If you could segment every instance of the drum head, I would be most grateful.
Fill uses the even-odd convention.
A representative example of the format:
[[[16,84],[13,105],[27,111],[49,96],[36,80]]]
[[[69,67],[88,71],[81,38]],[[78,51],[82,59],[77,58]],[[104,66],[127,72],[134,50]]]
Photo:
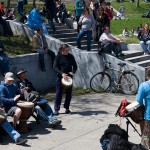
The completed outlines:
[[[17,106],[25,108],[32,108],[34,105],[34,103],[30,102],[21,102],[17,103]]]
[[[125,109],[129,112],[133,111],[135,109],[141,105],[137,102],[133,102],[127,106],[126,107]]]
[[[71,76],[70,78],[69,76],[67,80],[66,81],[63,77],[61,81],[64,86],[71,86],[73,83]]]

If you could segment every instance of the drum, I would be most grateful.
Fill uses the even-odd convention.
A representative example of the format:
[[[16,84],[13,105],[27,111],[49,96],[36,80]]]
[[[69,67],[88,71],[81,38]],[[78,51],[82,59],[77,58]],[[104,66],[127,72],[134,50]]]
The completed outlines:
[[[132,103],[127,106],[126,106],[125,110],[126,108],[126,117],[130,117],[135,123],[140,124],[144,119],[144,106],[139,106],[141,105],[137,102],[134,102]]]
[[[19,128],[19,132],[23,134],[28,132],[29,131],[27,125],[27,121],[33,113],[33,111],[34,103],[30,102],[20,102],[18,103],[17,104],[17,105],[22,111],[21,115],[19,119],[19,123],[18,128]]]
[[[72,86],[73,82],[72,78],[68,76],[68,79],[66,81],[63,77],[61,80],[62,85],[63,89],[63,93],[66,93],[67,92],[67,88],[68,89]]]

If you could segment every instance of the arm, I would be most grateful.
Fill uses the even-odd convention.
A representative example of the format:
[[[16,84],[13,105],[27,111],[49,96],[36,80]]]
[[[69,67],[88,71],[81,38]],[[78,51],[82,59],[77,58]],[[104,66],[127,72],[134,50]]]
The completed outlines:
[[[5,105],[15,105],[16,104],[13,98],[6,98],[6,96],[7,94],[5,89],[3,88],[1,88],[0,91],[0,98],[4,106]]]
[[[93,16],[94,15],[91,15],[92,23],[92,29],[96,28],[95,27],[95,20]]]
[[[73,74],[76,72],[77,68],[77,64],[75,60],[73,54],[72,56],[72,60],[73,64],[72,62],[73,68],[73,72],[72,70]]]
[[[82,23],[83,18],[84,20],[84,16],[82,15],[79,20],[78,24],[81,25]]]
[[[58,54],[55,59],[53,67],[56,72],[62,74],[63,73],[59,68],[58,66],[60,65],[58,65],[59,61],[59,54]]]
[[[142,85],[139,86],[137,97],[136,100],[140,105],[143,105],[144,93],[145,93],[144,89]]]

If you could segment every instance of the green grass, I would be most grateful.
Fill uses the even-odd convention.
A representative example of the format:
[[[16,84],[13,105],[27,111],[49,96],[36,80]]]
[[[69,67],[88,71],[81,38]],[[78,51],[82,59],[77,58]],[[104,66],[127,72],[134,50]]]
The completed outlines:
[[[140,0],[140,7],[136,7],[136,3],[130,3],[129,1],[125,1],[121,3],[113,2],[112,1],[112,6],[117,10],[119,10],[120,6],[123,4],[125,8],[125,17],[129,19],[130,20],[115,20],[111,21],[111,32],[116,35],[121,34],[124,28],[127,27],[130,31],[134,28],[132,27],[138,27],[140,23],[141,24],[142,24],[146,22],[150,23],[150,19],[148,18],[142,18],[141,15],[147,12],[150,7],[150,2],[145,3],[145,2],[142,1],[144,0]]]
[[[22,36],[18,36],[8,37],[1,36],[1,40],[4,44],[5,50],[8,54],[10,56],[14,55],[25,54],[32,53],[32,42],[28,39]]]

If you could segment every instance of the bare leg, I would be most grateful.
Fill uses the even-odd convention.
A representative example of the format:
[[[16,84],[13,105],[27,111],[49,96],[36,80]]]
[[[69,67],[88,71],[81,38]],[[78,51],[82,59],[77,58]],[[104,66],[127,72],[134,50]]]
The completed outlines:
[[[13,124],[15,129],[16,127],[17,122],[21,115],[21,109],[19,108],[17,108],[13,117]]]

